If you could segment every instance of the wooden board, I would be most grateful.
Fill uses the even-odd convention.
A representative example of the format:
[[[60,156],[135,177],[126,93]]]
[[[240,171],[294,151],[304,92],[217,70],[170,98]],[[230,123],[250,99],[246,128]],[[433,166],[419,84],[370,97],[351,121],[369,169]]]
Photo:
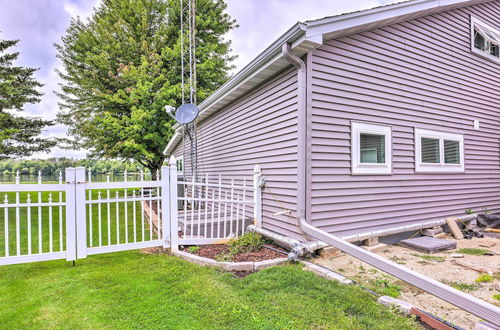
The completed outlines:
[[[488,228],[484,229],[485,232],[489,232],[500,233],[500,229]]]
[[[459,220],[455,217],[451,217],[446,219],[446,222],[450,229],[456,239],[463,239],[464,237],[461,231],[456,222],[456,220]]]

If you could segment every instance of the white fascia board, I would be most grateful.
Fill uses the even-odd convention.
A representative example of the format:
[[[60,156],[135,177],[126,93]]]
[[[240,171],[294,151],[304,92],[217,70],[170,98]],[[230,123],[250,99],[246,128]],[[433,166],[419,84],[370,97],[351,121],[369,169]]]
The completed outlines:
[[[179,127],[178,127],[171,139],[169,141],[165,149],[164,150],[164,155],[170,155],[173,151],[177,145],[181,140],[182,139],[182,135],[180,131],[183,128]]]
[[[444,7],[457,7],[482,2],[482,0],[416,0],[412,1],[407,1],[396,4],[384,6],[362,11],[305,22],[307,26],[306,35],[308,38],[341,32],[353,28],[360,28],[368,25],[370,29],[375,28],[379,25],[382,26],[389,21],[393,24],[393,20],[400,18],[404,19],[408,14],[413,16],[419,13],[424,13]]]

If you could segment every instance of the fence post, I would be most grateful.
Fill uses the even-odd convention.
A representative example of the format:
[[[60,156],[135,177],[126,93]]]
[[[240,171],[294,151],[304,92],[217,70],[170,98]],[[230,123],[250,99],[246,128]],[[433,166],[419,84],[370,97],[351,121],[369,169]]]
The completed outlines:
[[[72,261],[76,260],[76,236],[75,203],[75,168],[65,168],[65,187],[66,209],[66,254],[67,252],[66,261]]]
[[[170,200],[170,230],[171,228],[170,237],[170,247],[172,251],[178,251],[178,203],[177,170],[177,164],[176,158],[172,155],[169,162],[170,182],[169,192]]]
[[[255,165],[254,169],[253,182],[254,194],[253,198],[254,214],[254,222],[257,227],[262,228],[262,191],[261,187],[262,173],[261,169],[259,165]]]
[[[162,166],[161,169],[161,207],[161,218],[163,231],[162,234],[163,244],[163,248],[167,248],[171,242],[171,233],[170,218],[169,220],[171,214],[170,209],[170,192],[169,194],[170,186],[170,172],[168,166]]]
[[[85,182],[85,167],[78,167],[74,169],[75,173],[75,206],[76,228],[76,250],[78,259],[85,258],[87,257],[87,242],[86,209],[85,200],[86,198],[85,193],[86,189]]]

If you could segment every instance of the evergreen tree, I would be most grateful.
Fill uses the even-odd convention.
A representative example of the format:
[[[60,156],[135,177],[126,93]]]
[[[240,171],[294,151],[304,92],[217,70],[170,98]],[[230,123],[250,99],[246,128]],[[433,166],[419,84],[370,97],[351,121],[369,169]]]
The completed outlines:
[[[19,52],[8,53],[7,49],[16,45],[19,40],[4,40],[0,39],[0,159],[15,157],[27,156],[35,152],[46,151],[55,145],[55,141],[51,139],[47,139],[40,137],[42,130],[47,126],[52,125],[52,122],[32,117],[23,116],[18,112],[22,112],[24,105],[29,104],[38,103],[42,94],[36,89],[42,86],[34,77],[34,73],[37,69],[15,66],[12,64],[19,57]]]
[[[164,111],[166,105],[177,107],[181,105],[180,22],[179,0],[105,0],[86,22],[76,19],[72,21],[60,45],[55,45],[66,70],[59,75],[64,79],[61,96],[62,101],[59,120],[68,126],[71,137],[68,141],[71,145],[89,150],[92,157],[133,159],[155,173],[164,162],[163,151],[173,133],[174,122]],[[225,11],[227,5],[221,0],[196,0],[197,12],[196,19],[197,99],[201,101],[227,80],[233,58],[230,54],[230,42],[223,40],[223,36],[237,25]]]

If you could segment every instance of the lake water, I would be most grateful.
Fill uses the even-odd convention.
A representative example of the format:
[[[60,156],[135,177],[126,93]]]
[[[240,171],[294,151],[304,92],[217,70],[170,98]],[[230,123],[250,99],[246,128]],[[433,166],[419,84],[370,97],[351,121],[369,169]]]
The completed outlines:
[[[38,175],[24,174],[20,174],[20,183],[37,183]],[[15,174],[8,174],[0,173],[0,183],[15,183]],[[42,175],[42,183],[55,182],[59,181],[58,175]],[[92,174],[92,182],[107,182],[107,175],[103,174]],[[123,174],[110,174],[110,182],[119,182],[124,180]],[[127,178],[128,181],[136,181],[140,180],[140,173],[128,173]],[[151,176],[149,173],[144,173],[144,180],[150,180]],[[64,180],[64,172],[63,174],[63,182]]]

